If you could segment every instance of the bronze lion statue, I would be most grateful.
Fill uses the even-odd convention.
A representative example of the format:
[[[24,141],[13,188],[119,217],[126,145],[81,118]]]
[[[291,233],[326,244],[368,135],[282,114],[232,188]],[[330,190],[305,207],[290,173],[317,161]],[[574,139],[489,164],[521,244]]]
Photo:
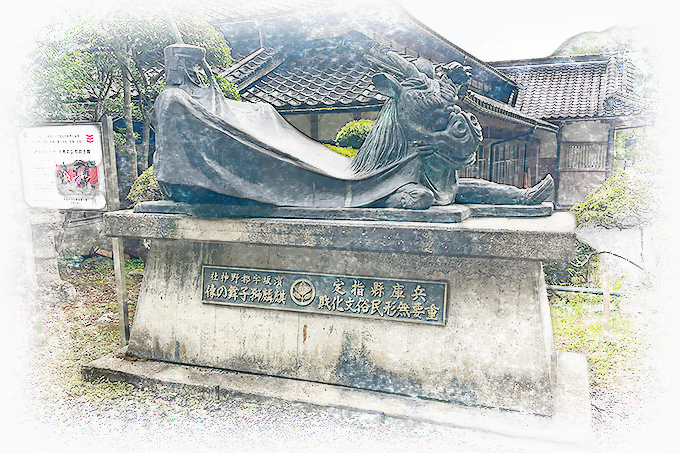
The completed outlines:
[[[475,163],[477,147],[483,139],[481,128],[476,118],[458,105],[460,93],[465,89],[470,76],[462,65],[453,62],[438,73],[429,61],[420,58],[413,64],[391,51],[383,58],[399,78],[384,72],[373,76],[373,84],[388,98],[368,136],[354,159],[344,157],[300,133],[286,122],[270,104],[232,101],[223,96],[204,59],[205,51],[199,47],[180,44],[166,47],[166,86],[155,103],[156,148],[154,172],[166,197],[174,201],[196,203],[255,204],[324,208],[381,206],[396,208],[425,209],[431,206],[458,203],[539,204],[552,194],[554,187],[550,175],[530,190],[479,180],[459,179],[456,171]]]

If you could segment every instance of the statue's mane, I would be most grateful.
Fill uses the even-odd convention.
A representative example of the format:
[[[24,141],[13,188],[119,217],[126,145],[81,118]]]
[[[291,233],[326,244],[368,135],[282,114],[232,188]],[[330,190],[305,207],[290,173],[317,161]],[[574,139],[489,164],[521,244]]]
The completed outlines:
[[[353,161],[351,168],[358,175],[366,175],[389,164],[402,160],[407,155],[407,143],[404,132],[398,121],[396,103],[395,99],[388,99],[381,110],[377,119]]]

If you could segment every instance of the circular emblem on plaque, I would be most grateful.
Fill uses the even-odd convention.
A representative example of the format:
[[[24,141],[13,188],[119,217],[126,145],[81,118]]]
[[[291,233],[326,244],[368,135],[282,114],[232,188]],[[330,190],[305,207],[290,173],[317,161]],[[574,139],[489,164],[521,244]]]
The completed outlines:
[[[310,304],[314,299],[315,295],[315,290],[314,286],[311,281],[305,278],[300,278],[294,282],[291,286],[290,293],[292,299],[297,305],[302,306],[306,306]]]

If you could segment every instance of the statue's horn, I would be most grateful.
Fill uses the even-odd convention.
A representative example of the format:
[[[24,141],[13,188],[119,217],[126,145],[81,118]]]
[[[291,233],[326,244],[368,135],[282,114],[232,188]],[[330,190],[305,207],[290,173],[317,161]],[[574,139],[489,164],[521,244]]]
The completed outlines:
[[[166,1],[160,1],[163,8],[165,16],[172,33],[175,40],[176,44],[184,44],[184,42],[179,31],[173,15],[171,11],[168,6]]]

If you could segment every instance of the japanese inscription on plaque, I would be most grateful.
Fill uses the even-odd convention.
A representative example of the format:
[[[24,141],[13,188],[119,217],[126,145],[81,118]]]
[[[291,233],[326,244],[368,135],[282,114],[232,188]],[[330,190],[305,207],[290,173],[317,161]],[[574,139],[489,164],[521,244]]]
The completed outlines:
[[[231,305],[348,316],[353,316],[441,325],[445,324],[446,314],[447,282],[320,274],[260,269],[213,266],[202,266],[202,299],[204,303]]]

